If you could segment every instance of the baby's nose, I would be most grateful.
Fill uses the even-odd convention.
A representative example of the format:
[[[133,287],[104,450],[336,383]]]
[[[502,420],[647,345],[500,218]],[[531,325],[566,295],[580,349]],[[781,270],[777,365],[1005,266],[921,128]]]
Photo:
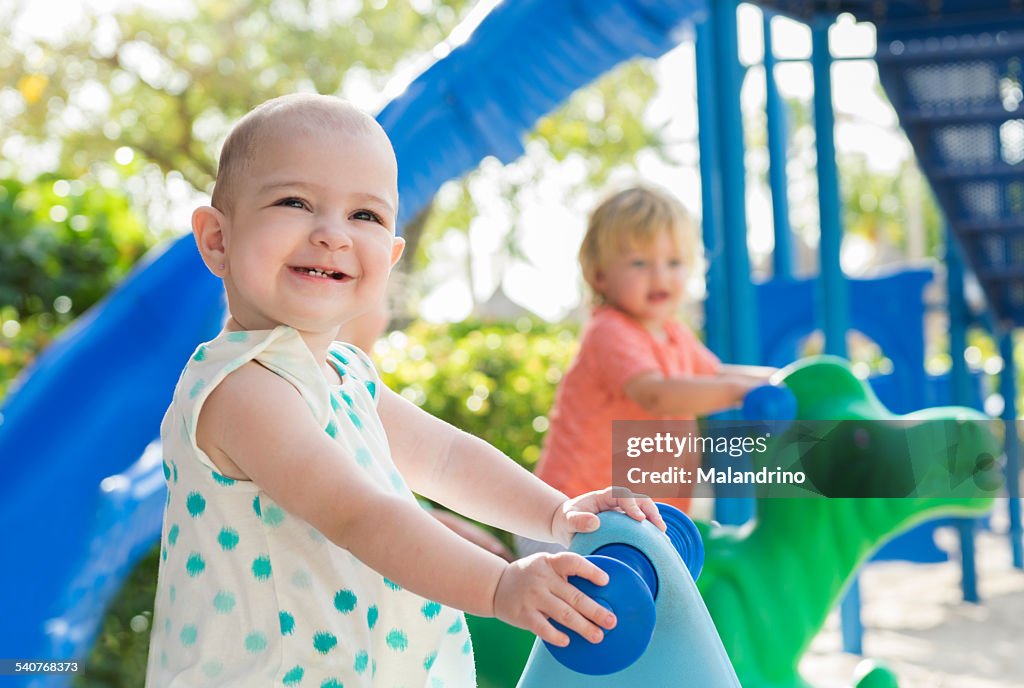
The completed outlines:
[[[343,250],[352,247],[352,237],[344,222],[333,220],[324,220],[318,224],[311,236],[312,242],[329,250]]]

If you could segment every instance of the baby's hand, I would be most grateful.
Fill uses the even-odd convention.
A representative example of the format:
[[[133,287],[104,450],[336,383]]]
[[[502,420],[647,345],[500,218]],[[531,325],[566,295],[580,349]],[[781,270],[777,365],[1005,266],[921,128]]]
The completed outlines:
[[[580,576],[601,587],[608,583],[608,574],[586,559],[574,553],[563,552],[556,554],[536,554],[513,562],[507,567],[498,582],[494,599],[494,616],[508,623],[528,630],[547,642],[563,647],[568,645],[569,637],[551,624],[548,619],[555,620],[593,643],[601,642],[604,634],[601,628],[612,629],[617,622],[613,614],[568,582],[568,576]]]
[[[567,547],[573,535],[578,532],[592,532],[598,529],[600,522],[596,514],[609,510],[617,510],[623,512],[638,521],[648,519],[663,532],[667,529],[654,501],[647,497],[629,496],[613,496],[613,490],[615,495],[631,495],[627,489],[610,487],[603,490],[588,493],[566,501],[554,514],[552,522],[552,534],[555,540]]]

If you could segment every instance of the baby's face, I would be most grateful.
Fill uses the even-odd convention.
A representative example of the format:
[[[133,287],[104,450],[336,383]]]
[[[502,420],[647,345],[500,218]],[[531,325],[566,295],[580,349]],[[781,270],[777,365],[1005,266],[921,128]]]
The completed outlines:
[[[225,230],[225,284],[233,317],[247,329],[269,329],[283,323],[304,332],[333,333],[345,322],[382,301],[390,269],[400,256],[404,241],[395,237],[397,202],[397,172],[390,146],[383,134],[357,134],[317,127],[297,128],[291,131],[283,127],[260,143],[256,157],[239,183],[237,196]]]
[[[685,294],[685,287],[688,274],[686,263],[677,242],[668,231],[661,231],[646,245],[623,245],[620,251],[604,264],[598,272],[594,286],[606,302],[631,316],[646,326],[655,327],[675,317]]]

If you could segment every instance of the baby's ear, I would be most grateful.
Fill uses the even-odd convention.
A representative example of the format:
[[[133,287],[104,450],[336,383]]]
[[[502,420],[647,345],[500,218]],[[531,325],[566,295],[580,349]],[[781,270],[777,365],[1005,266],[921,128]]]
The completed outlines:
[[[391,253],[391,267],[393,268],[403,254],[406,244],[406,240],[402,237],[394,237]]]
[[[198,247],[205,264],[216,276],[223,277],[226,271],[224,231],[227,224],[227,217],[213,206],[200,206],[192,213],[192,229]]]

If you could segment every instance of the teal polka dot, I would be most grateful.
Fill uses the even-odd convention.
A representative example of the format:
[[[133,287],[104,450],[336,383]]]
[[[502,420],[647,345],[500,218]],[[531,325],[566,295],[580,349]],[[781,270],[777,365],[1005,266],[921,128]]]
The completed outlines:
[[[169,595],[169,599],[172,604],[176,601],[176,588],[174,585],[170,585],[168,593]]]
[[[406,650],[408,646],[408,639],[404,631],[397,629],[393,629],[388,634],[386,638],[387,645],[394,650],[401,652]]]
[[[192,360],[199,362],[203,361],[206,357],[206,349],[205,345],[200,345],[194,354]]]
[[[168,532],[168,541],[171,546],[173,546],[176,544],[180,531],[178,524],[173,524]]]
[[[182,629],[179,636],[181,643],[184,647],[190,647],[195,644],[198,635],[196,627],[191,624],[187,624]]]
[[[213,605],[217,613],[224,614],[230,613],[234,608],[236,601],[234,596],[232,593],[225,591],[220,591],[214,596]]]
[[[379,611],[376,605],[374,605],[368,608],[367,615],[367,621],[368,627],[371,631],[375,626],[379,617]]]
[[[186,569],[190,577],[195,577],[201,574],[205,570],[206,566],[204,558],[198,553],[193,552],[188,558],[186,562]]]
[[[374,660],[371,660],[371,677],[375,677],[377,667],[375,658]]]
[[[472,650],[471,640],[467,638],[462,648],[462,654],[466,655],[470,654]]]
[[[461,614],[452,624],[447,630],[447,634],[457,634],[462,630],[463,626],[463,620]]]
[[[336,395],[332,394],[330,397],[330,403],[333,410],[337,411],[341,409],[341,404],[338,400]]]
[[[223,663],[218,660],[211,660],[203,665],[203,673],[209,678],[217,678],[223,670]]]
[[[436,677],[431,677],[431,684],[430,688],[444,688],[444,684],[442,680]]]
[[[227,527],[223,527],[218,535],[217,541],[224,551],[233,551],[239,542],[239,535],[234,529]]]
[[[161,557],[162,561],[166,561],[167,559],[167,550],[162,548],[161,553]]]
[[[337,638],[330,632],[321,631],[315,634],[313,640],[314,649],[320,654],[325,655],[329,653],[337,644]]]
[[[421,608],[422,613],[427,620],[431,620],[437,617],[441,609],[441,605],[434,601],[427,601]]]
[[[175,462],[172,461],[171,466],[172,464],[173,483],[178,484],[178,468]]]
[[[338,433],[338,429],[337,425],[334,420],[331,420],[325,429],[325,431],[331,438],[336,438]]]
[[[227,336],[227,340],[233,342],[243,342],[247,341],[249,337],[249,333],[245,331],[232,331]]]
[[[367,447],[358,447],[355,452],[355,457],[358,464],[364,468],[369,466],[372,462],[372,455]]]
[[[259,495],[256,495],[253,501],[252,506],[253,510],[257,517],[262,518],[261,504]]]
[[[364,651],[361,651],[356,654],[353,666],[354,670],[359,674],[364,673],[368,666],[369,662],[368,654]]]
[[[285,518],[284,512],[280,507],[273,505],[268,505],[263,511],[262,519],[265,524],[271,527],[276,527],[281,525]]]
[[[320,688],[344,688],[343,684],[339,680],[332,678],[322,681]]]
[[[392,485],[396,491],[404,491],[405,487],[404,481],[400,475],[396,472],[391,472],[389,476]]]
[[[160,655],[160,663],[162,668],[166,669],[168,665],[168,659],[166,651],[162,651]]]
[[[282,636],[291,635],[294,631],[295,621],[293,615],[285,611],[280,611],[279,614],[280,628]]]
[[[257,580],[266,580],[270,578],[271,574],[271,563],[269,557],[264,555],[258,557],[253,561],[252,568],[252,573]]]
[[[223,590],[213,596],[213,608],[216,609],[218,614],[228,614],[234,607],[234,596],[226,591]]]
[[[430,652],[425,659],[423,665],[425,669],[429,671],[435,662],[437,657],[437,652]]]
[[[353,412],[349,411],[348,414],[349,419],[355,428],[362,429],[363,425],[362,420]]]
[[[215,471],[211,471],[211,475],[214,481],[219,484],[223,486],[231,486],[235,484],[236,480],[223,475]]]
[[[186,502],[187,509],[193,518],[197,518],[202,515],[205,510],[206,504],[205,498],[198,492],[193,491],[189,493]]]
[[[384,584],[389,588],[394,591],[400,591],[403,589],[398,584],[385,577],[383,579]]]
[[[248,634],[245,638],[244,644],[248,653],[257,654],[265,650],[267,646],[267,637],[261,632],[256,631]]]
[[[293,586],[300,589],[308,589],[311,584],[311,576],[309,572],[305,570],[298,570],[292,576],[291,581]]]
[[[353,591],[346,589],[342,589],[335,594],[334,601],[334,605],[337,610],[344,614],[350,613],[356,606],[357,602],[357,597]]]
[[[353,406],[354,402],[351,396],[344,391],[341,391],[340,394],[342,398],[349,407]]]
[[[344,365],[349,365],[350,361],[345,357],[341,354],[336,351],[332,352],[332,353],[336,359]]]
[[[282,680],[285,686],[294,686],[300,683],[304,675],[304,670],[302,666],[296,665],[285,674]]]
[[[370,394],[372,398],[376,398],[377,394],[376,393],[376,386],[375,382],[371,381],[366,381],[365,383],[366,387]]]
[[[195,399],[202,391],[205,388],[206,384],[205,380],[201,379],[196,381],[190,389],[189,394],[189,399]]]
[[[171,475],[171,470],[169,465],[164,461],[162,462],[163,473],[165,480],[169,480]]]

